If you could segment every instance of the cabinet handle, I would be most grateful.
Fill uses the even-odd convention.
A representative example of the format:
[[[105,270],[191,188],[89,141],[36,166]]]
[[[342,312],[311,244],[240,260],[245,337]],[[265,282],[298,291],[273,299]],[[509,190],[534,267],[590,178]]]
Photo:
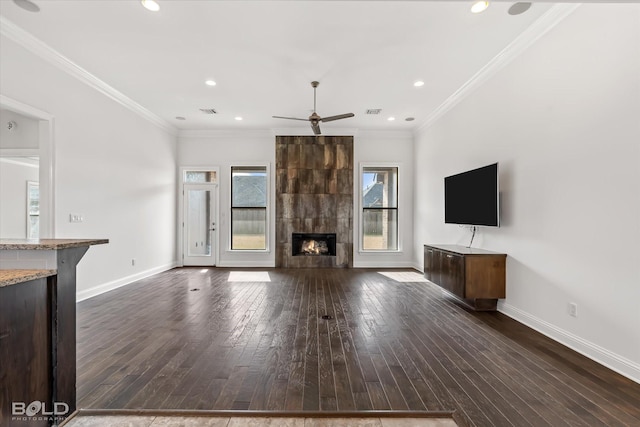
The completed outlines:
[[[453,255],[451,255],[447,254],[446,257],[449,258],[453,258]]]
[[[429,250],[426,252],[433,253],[433,250]]]

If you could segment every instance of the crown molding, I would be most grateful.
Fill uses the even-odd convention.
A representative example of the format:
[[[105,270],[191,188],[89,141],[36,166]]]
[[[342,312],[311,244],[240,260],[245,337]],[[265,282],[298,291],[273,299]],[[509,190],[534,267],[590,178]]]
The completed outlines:
[[[581,5],[578,3],[571,4],[560,4],[554,5],[493,58],[432,112],[422,124],[416,128],[415,133],[421,132],[435,123],[475,90],[530,47],[539,39],[577,9]]]
[[[178,131],[178,138],[241,138],[270,138],[273,136],[273,132],[268,129],[184,129]]]
[[[272,128],[271,131],[273,136],[315,136],[315,135],[309,125],[300,127],[278,128]],[[327,128],[325,127],[322,131],[322,136],[343,136],[347,135],[351,136],[357,134],[359,130],[356,128]]]
[[[55,50],[42,41],[4,17],[0,15],[0,34],[15,42],[31,52],[40,58],[56,66],[60,69],[137,114],[143,118],[167,132],[173,135],[177,135],[177,129],[166,121],[133,100]]]
[[[178,138],[249,138],[253,137],[258,138],[281,136],[315,136],[311,129],[307,126],[303,127],[261,129],[212,129],[193,130],[186,129],[178,131]],[[381,137],[391,135],[399,137],[412,137],[411,133],[396,131],[363,131],[356,128],[334,128],[332,129],[323,129],[322,136],[342,136],[346,135],[353,136],[363,136],[372,137],[376,135]]]

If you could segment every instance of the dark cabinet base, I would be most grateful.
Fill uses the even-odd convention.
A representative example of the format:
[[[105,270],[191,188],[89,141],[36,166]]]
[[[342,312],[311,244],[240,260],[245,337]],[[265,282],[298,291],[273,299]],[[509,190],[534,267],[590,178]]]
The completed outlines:
[[[506,272],[506,255],[485,250],[452,245],[424,245],[424,265],[425,277],[450,293],[472,309],[480,311],[496,311],[498,299],[505,298]]]

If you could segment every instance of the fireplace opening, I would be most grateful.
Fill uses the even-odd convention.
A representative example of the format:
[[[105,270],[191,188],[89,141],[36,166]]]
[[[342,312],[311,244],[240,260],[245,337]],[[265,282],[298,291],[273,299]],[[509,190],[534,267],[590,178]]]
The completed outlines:
[[[336,256],[336,233],[292,233],[292,256]]]

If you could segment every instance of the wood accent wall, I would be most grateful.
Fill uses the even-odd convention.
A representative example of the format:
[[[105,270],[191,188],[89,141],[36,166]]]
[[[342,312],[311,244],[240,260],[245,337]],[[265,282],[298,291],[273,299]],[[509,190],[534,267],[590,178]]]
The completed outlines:
[[[353,136],[276,136],[276,252],[275,263],[276,267],[304,268],[309,267],[352,267],[353,261],[353,152]],[[336,233],[336,257],[319,256],[292,256],[291,239],[293,233]]]

